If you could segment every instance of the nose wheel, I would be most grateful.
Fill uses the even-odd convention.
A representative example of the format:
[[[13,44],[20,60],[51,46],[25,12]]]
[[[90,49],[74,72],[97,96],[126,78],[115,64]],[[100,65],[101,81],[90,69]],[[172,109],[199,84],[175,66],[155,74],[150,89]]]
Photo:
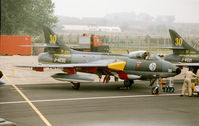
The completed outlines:
[[[154,95],[159,94],[159,87],[153,87],[152,90],[152,94]]]
[[[71,82],[72,84],[72,88],[76,90],[78,90],[80,87],[80,83],[78,81],[77,83]]]

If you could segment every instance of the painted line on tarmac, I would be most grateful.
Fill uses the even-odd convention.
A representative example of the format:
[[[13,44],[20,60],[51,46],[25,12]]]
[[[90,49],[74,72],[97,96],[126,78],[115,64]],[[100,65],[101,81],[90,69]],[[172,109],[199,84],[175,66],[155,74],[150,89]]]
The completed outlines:
[[[31,107],[38,115],[43,121],[47,126],[52,126],[50,123],[43,115],[32,103],[23,93],[13,82],[9,80],[7,76],[3,73],[3,75],[10,85],[12,85],[17,91],[17,92],[26,100],[22,102],[27,103],[31,106]]]
[[[112,96],[98,97],[94,97],[78,98],[72,98],[58,99],[54,99],[38,100],[33,100],[30,102],[34,103],[47,102],[52,102],[67,101],[72,101],[87,100],[91,100],[106,99],[114,99],[129,98],[137,98],[150,97],[154,97],[169,96],[176,96],[181,94],[162,94],[158,96],[152,95],[135,95],[119,96]],[[15,104],[26,103],[26,101],[12,101],[10,102],[0,102],[0,105],[11,104]]]

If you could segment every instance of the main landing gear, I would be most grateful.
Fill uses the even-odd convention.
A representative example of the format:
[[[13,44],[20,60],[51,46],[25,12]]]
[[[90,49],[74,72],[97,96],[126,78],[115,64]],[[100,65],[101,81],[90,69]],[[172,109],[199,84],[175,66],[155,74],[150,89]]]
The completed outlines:
[[[124,80],[124,87],[127,88],[131,88],[133,83],[135,82],[132,80]]]
[[[74,83],[76,82],[71,82],[72,84],[72,88],[76,90],[78,90],[80,87],[80,83],[78,82]]]

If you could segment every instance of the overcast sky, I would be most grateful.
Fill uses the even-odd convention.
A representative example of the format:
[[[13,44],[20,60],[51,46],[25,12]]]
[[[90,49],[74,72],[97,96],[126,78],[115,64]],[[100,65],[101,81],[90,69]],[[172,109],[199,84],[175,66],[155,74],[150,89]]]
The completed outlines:
[[[55,4],[55,15],[61,16],[80,17],[78,18],[87,17],[103,17],[108,14],[120,12],[133,12],[131,11],[138,13],[147,13],[155,17],[156,16],[162,15],[169,16],[175,16],[176,20],[174,21],[178,22],[195,23],[199,23],[199,0],[52,0]]]

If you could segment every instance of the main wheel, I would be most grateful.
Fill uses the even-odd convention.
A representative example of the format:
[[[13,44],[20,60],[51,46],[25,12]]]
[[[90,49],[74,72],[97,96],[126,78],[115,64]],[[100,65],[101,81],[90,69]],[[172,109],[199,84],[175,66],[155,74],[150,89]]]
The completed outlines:
[[[80,83],[79,82],[77,83],[72,83],[72,88],[76,90],[78,90],[80,87]]]
[[[126,87],[130,88],[134,82],[133,80],[124,80],[124,87]]]

